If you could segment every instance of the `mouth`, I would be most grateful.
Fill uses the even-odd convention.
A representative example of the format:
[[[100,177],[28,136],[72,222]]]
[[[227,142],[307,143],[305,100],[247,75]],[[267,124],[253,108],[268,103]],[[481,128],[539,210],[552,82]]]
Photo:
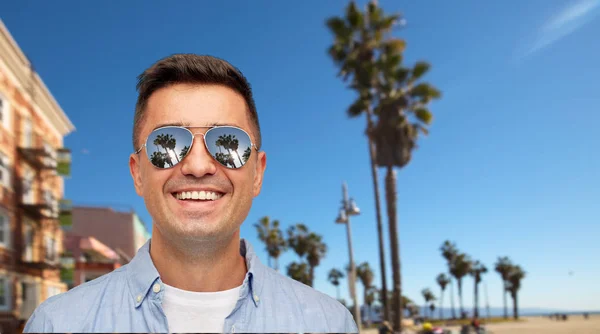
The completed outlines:
[[[198,190],[193,191],[183,191],[175,192],[171,193],[173,197],[180,201],[193,202],[211,202],[216,201],[224,196],[224,193],[214,191]]]

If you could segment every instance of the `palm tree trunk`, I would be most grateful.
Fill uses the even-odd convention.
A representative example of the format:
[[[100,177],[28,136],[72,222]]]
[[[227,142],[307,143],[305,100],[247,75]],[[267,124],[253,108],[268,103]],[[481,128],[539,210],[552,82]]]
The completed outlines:
[[[516,293],[512,295],[513,301],[513,310],[514,318],[515,320],[519,319],[518,308],[518,297]]]
[[[339,302],[340,298],[340,290],[339,285],[340,284],[336,285],[337,295],[337,299]]]
[[[378,173],[375,161],[376,157],[376,151],[375,143],[367,132],[371,167],[375,199],[376,219],[378,236],[379,250],[379,257],[381,272],[381,289],[383,294],[382,298],[383,316],[383,321],[389,321],[390,319],[388,300],[387,293],[388,292],[387,285],[386,264],[384,246],[383,227],[381,213],[381,201],[380,197]],[[372,113],[370,106],[367,111],[367,131],[373,128]]]
[[[442,319],[443,319],[443,314],[442,310],[443,306],[444,290],[445,289],[441,289],[440,301],[439,318]]]
[[[464,311],[463,307],[462,290],[462,279],[457,279],[458,291],[459,297],[460,315],[461,320],[463,317]]]
[[[271,263],[271,256],[267,256],[268,262],[268,267],[271,268],[272,268]]]
[[[393,320],[393,328],[395,332],[401,332],[402,318],[401,291],[401,278],[400,274],[401,270],[400,258],[399,239],[397,221],[397,204],[396,181],[396,173],[392,165],[387,167],[386,184],[387,210],[388,212],[389,233],[392,256],[393,284],[393,293],[394,307],[397,311]]]
[[[274,268],[277,272],[279,269],[279,265],[278,258],[274,258]]]
[[[475,281],[474,288],[474,309],[473,314],[476,319],[479,315],[478,310],[478,285],[477,281]]]
[[[310,271],[309,276],[310,274],[309,280],[311,288],[313,286],[314,272],[314,267],[309,265]]]
[[[168,149],[164,146],[160,145],[164,148],[166,156],[166,160],[168,164],[172,167],[173,165],[170,154],[169,153]]]
[[[179,158],[175,151],[173,150],[175,149],[170,149],[173,154],[176,158],[177,162],[180,162]]]
[[[508,319],[507,301],[506,283],[506,281],[503,281],[503,293],[504,311],[504,318],[507,319]]]
[[[454,298],[454,294],[453,285],[454,287],[452,275],[449,272],[450,281],[450,285],[451,303],[451,307],[452,319],[456,319],[455,308]]]
[[[234,151],[238,157],[239,160],[241,164],[240,166],[244,165],[243,164],[243,163],[239,154],[237,151],[237,150]]]

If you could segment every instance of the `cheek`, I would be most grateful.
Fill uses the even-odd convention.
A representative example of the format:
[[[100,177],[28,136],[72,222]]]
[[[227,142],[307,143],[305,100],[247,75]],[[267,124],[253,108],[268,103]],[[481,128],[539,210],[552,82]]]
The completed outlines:
[[[230,170],[225,173],[227,177],[232,184],[234,188],[234,192],[239,196],[245,196],[251,192],[253,187],[253,173],[250,168],[242,170]]]
[[[162,193],[162,188],[168,178],[170,174],[168,171],[161,171],[157,170],[151,166],[145,166],[142,175],[143,191],[145,195],[151,197],[158,194]]]

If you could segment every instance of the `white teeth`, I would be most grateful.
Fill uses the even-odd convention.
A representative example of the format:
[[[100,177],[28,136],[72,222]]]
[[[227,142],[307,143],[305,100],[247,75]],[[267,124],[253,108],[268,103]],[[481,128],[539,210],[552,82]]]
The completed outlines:
[[[219,199],[222,195],[219,194],[214,192],[206,191],[183,191],[185,192],[180,192],[175,194],[175,198],[182,200],[190,200],[188,199],[197,200],[215,200]]]

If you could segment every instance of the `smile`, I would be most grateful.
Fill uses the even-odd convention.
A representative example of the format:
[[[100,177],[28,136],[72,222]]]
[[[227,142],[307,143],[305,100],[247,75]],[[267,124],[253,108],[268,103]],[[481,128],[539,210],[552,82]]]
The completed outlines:
[[[172,193],[174,197],[180,200],[193,200],[210,201],[214,201],[222,197],[224,195],[221,193],[210,191],[183,191],[181,192]]]

